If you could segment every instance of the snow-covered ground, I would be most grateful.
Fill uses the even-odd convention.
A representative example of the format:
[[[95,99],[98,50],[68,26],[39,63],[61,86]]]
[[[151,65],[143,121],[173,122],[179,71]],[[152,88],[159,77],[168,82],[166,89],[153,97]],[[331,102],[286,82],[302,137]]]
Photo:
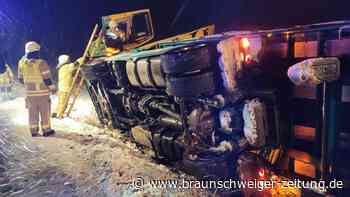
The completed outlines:
[[[101,133],[101,128],[94,126],[99,124],[97,118],[96,113],[91,103],[88,99],[78,98],[76,103],[72,111],[70,118],[58,119],[52,119],[51,123],[53,128],[59,130],[63,130],[69,128],[70,132],[89,135],[90,134],[96,134]],[[28,125],[28,114],[27,109],[23,106],[25,106],[25,101],[24,97],[19,97],[13,100],[3,102],[0,106],[0,111],[9,111],[9,116],[14,124],[24,126]],[[51,96],[52,110],[54,110],[57,102],[57,96]]]
[[[204,196],[205,192],[194,190],[187,190],[179,192],[153,188],[147,182],[153,179],[173,179],[192,178],[180,173],[176,173],[165,166],[156,163],[146,154],[140,152],[132,142],[125,140],[122,136],[113,138],[105,134],[113,131],[95,126],[98,122],[91,101],[83,97],[79,99],[70,117],[61,120],[53,119],[52,126],[57,132],[56,136],[46,138],[42,137],[32,138],[29,134],[28,127],[28,116],[23,97],[19,97],[13,100],[0,103],[0,196],[16,196],[31,197],[50,196],[67,197],[74,196],[90,197],[142,196]],[[141,190],[135,189],[130,183],[140,177],[146,181]],[[52,105],[56,104],[56,98],[52,97]]]

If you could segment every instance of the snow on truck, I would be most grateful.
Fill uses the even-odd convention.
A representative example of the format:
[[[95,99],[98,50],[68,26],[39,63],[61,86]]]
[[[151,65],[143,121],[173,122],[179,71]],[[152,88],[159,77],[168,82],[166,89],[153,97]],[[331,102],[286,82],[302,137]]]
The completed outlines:
[[[104,17],[102,29],[90,52],[88,60],[81,68],[81,74],[102,124],[122,131],[142,147],[152,149],[156,159],[176,164],[180,169],[206,180],[225,180],[231,178],[247,180],[260,179],[272,179],[271,168],[288,175],[295,174],[299,177],[327,180],[334,177],[347,180],[346,161],[339,160],[350,148],[344,141],[349,137],[345,130],[349,127],[349,123],[336,117],[345,112],[340,109],[349,107],[348,72],[346,66],[350,52],[350,21],[341,21],[300,26],[290,28],[256,31],[235,31],[218,34],[195,36],[196,32],[189,33],[182,37],[175,37],[148,44],[154,37],[151,17],[148,10],[124,15],[115,15]],[[287,195],[300,195],[299,189],[282,187],[278,192],[275,187],[268,191],[271,196]],[[244,193],[248,196],[258,191],[244,188]]]

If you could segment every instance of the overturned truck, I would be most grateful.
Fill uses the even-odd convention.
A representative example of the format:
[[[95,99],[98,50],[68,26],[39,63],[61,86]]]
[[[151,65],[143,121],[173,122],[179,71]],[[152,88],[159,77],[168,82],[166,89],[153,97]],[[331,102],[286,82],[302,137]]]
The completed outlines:
[[[259,177],[259,163],[264,163],[264,158],[276,168],[318,179],[334,175],[329,166],[335,164],[335,158],[331,155],[336,146],[328,139],[335,136],[331,127],[335,121],[328,112],[330,107],[327,83],[332,87],[345,77],[342,73],[348,73],[340,64],[346,64],[350,49],[349,38],[349,22],[341,21],[274,30],[231,32],[187,40],[158,42],[157,47],[149,48],[140,47],[132,51],[124,52],[111,56],[103,55],[92,57],[88,63],[81,68],[90,95],[102,124],[119,129],[142,146],[153,149],[157,159],[179,164],[182,169],[204,179],[223,179],[237,177],[242,179]],[[313,109],[319,115],[312,117],[305,117],[306,127],[317,129],[314,135],[315,145],[310,153],[314,159],[306,164],[316,167],[314,176],[297,170],[296,162],[290,166],[290,160],[286,163],[280,158],[282,150],[272,153],[273,148],[285,149],[287,157],[291,149],[295,149],[295,141],[300,123],[296,110],[295,94],[311,95],[310,88],[319,93],[315,94],[316,104],[310,110],[306,107],[302,115],[308,114]],[[319,58],[302,64],[301,69],[287,71],[290,66],[308,58]],[[263,159],[248,156],[241,156],[246,152],[254,153]],[[254,168],[242,172],[252,163]],[[300,145],[307,149],[308,145]],[[250,176],[242,176],[247,172]],[[334,113],[333,107],[330,113]]]

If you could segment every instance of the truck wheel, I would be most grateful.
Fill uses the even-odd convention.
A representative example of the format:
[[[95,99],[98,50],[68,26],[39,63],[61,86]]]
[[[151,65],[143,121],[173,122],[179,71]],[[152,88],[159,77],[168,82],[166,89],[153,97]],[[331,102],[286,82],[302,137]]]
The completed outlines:
[[[176,74],[186,73],[200,70],[207,69],[211,67],[210,62],[210,52],[208,46],[204,45],[195,45],[197,46],[190,47],[186,47],[175,50],[167,54],[161,56],[161,65],[164,72],[164,73],[173,75]]]
[[[181,97],[189,97],[198,96],[201,94],[206,93],[210,93],[214,92],[215,88],[214,75],[212,72],[208,72],[208,73],[193,75],[182,77],[168,77],[167,82],[166,90],[169,95],[171,95]]]

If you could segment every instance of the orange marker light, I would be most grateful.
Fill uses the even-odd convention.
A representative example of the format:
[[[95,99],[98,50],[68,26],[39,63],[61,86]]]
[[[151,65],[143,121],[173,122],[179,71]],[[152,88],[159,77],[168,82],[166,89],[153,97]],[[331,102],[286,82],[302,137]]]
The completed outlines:
[[[114,55],[120,52],[120,50],[119,49],[111,48],[106,48],[105,51],[106,56],[109,57]]]
[[[248,39],[249,38],[242,38],[241,40],[241,44],[243,49],[248,49],[250,45],[250,43]]]

